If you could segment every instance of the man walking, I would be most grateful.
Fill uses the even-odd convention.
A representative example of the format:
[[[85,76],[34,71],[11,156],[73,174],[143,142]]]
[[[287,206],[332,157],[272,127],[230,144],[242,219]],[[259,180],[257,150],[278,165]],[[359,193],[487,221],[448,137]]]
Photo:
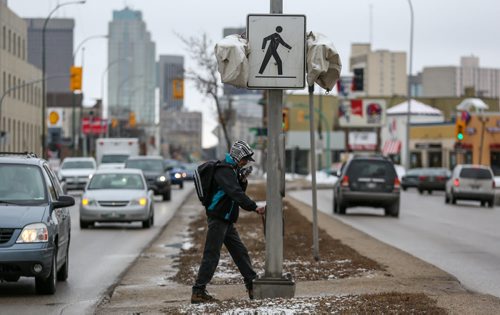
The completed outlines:
[[[256,274],[252,267],[248,251],[242,242],[234,225],[238,218],[240,207],[248,211],[254,211],[261,215],[265,214],[265,207],[257,207],[256,203],[245,194],[248,183],[245,176],[240,174],[240,170],[250,161],[255,161],[252,157],[254,153],[247,143],[243,141],[236,141],[223,161],[216,166],[213,179],[216,187],[211,203],[206,209],[208,228],[202,260],[195,283],[192,288],[191,303],[213,302],[215,299],[206,291],[206,285],[211,281],[219,261],[221,248],[225,245],[243,277],[250,299],[253,299],[253,288],[252,281],[256,278]]]
[[[289,49],[293,48],[285,42],[279,34],[284,29],[280,26],[276,26],[276,32],[264,38],[262,45],[263,52],[268,41],[270,42],[261,66],[259,70],[259,74],[263,74],[270,60],[271,56],[275,59],[278,70],[278,75],[283,75],[282,66],[282,61],[277,51],[280,44]]]

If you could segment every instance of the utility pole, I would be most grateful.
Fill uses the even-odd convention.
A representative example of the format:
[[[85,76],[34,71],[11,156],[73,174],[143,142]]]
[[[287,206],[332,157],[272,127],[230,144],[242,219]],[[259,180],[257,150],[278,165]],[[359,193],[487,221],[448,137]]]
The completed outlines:
[[[283,216],[284,176],[284,151],[284,138],[282,125],[283,89],[268,89],[267,114],[268,140],[267,147],[267,180],[266,201],[267,205],[266,216],[266,255],[265,272],[264,277],[254,280],[254,290],[256,298],[264,299],[262,298],[285,297],[292,298],[295,293],[295,283],[290,276],[286,277],[283,276],[283,245],[284,227]],[[283,0],[270,0],[270,14],[283,14]]]

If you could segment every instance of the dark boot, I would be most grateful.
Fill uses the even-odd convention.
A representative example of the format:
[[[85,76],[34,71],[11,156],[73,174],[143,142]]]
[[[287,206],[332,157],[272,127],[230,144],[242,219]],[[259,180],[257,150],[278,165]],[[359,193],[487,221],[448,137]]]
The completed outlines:
[[[250,300],[253,300],[254,298],[253,284],[252,282],[245,284],[247,291],[248,295]]]
[[[193,290],[193,292],[191,298],[191,303],[193,304],[206,303],[217,302],[218,300],[213,297],[214,296],[209,295],[207,291],[205,290]]]

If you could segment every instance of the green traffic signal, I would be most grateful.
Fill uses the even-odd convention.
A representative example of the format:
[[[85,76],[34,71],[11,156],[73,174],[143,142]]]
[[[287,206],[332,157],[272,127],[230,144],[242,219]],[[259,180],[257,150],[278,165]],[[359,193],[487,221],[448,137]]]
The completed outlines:
[[[463,133],[458,133],[457,136],[458,141],[459,140],[463,140],[464,138],[464,137]]]

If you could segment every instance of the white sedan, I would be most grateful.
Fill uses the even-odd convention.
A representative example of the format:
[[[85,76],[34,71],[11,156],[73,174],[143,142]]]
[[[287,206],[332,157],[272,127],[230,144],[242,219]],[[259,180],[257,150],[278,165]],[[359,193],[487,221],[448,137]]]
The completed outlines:
[[[154,223],[154,207],[153,192],[147,188],[145,179],[141,170],[133,169],[106,169],[102,170],[98,170],[91,178],[82,197],[80,205],[80,226],[82,229],[87,228],[97,222],[126,222],[141,221],[143,228],[150,228]]]

